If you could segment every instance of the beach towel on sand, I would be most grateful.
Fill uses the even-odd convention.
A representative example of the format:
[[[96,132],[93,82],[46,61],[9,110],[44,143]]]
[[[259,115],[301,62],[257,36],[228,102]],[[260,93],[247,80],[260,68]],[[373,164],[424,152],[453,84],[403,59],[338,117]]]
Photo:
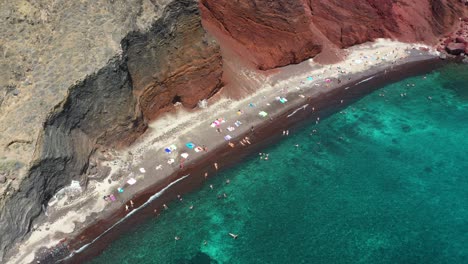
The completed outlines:
[[[197,152],[203,151],[203,148],[199,146],[198,146],[194,149],[196,153]]]
[[[259,115],[263,117],[265,117],[269,114],[264,111],[260,111],[262,112],[259,112]]]
[[[132,185],[136,183],[136,180],[133,178],[131,178],[126,182],[130,185]]]

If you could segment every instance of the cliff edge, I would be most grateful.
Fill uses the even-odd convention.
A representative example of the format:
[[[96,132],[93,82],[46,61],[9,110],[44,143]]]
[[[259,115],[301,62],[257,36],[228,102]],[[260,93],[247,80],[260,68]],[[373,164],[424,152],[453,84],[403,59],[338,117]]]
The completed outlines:
[[[202,29],[197,2],[192,0],[76,1],[18,1],[2,2],[0,23],[3,33],[0,42],[1,56],[0,133],[0,261],[11,246],[27,234],[34,220],[43,210],[52,196],[72,180],[77,180],[84,188],[88,179],[86,174],[90,155],[100,146],[111,148],[128,145],[144,132],[148,122],[162,112],[170,110],[174,103],[179,102],[188,107],[194,107],[198,101],[209,97],[221,87],[222,63],[218,43]]]

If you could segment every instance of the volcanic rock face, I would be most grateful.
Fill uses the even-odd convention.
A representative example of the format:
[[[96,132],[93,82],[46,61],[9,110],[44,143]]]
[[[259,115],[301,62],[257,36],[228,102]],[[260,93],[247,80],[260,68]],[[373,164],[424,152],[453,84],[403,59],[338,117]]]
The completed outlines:
[[[188,107],[194,107],[198,101],[209,97],[220,87],[221,61],[218,44],[206,34],[202,27],[196,0],[161,1],[127,3],[126,1],[99,2],[95,5],[101,12],[88,14],[92,18],[117,18],[117,13],[104,17],[102,10],[118,9],[122,19],[109,23],[105,22],[106,26],[117,40],[122,40],[120,55],[114,50],[106,49],[101,53],[89,46],[84,47],[79,38],[74,40],[79,43],[62,43],[65,47],[63,51],[58,48],[59,57],[49,57],[57,54],[44,52],[39,54],[44,57],[32,68],[20,64],[15,70],[21,75],[12,75],[5,94],[1,94],[1,104],[0,131],[2,131],[0,157],[19,157],[21,161],[7,163],[0,159],[0,175],[6,167],[9,176],[0,186],[0,263],[4,257],[5,251],[28,232],[33,221],[41,213],[43,205],[59,190],[70,183],[71,179],[83,179],[91,155],[98,145],[113,147],[129,144],[144,132],[148,121],[162,111],[168,110],[173,105],[175,97]],[[22,17],[17,19],[10,16],[10,20],[29,30],[37,24]],[[23,1],[12,2],[17,5],[22,13],[34,8]],[[130,24],[118,24],[126,19],[152,25],[140,28]],[[76,61],[74,57],[83,52],[83,48],[88,52],[85,57],[99,61]],[[54,20],[51,14],[47,19],[58,22],[50,27],[62,27],[66,21]],[[72,6],[64,11],[70,16],[72,10],[80,10],[83,6]],[[93,73],[88,72],[93,69],[103,62],[103,67]],[[12,67],[1,60],[0,66],[7,66],[8,73]],[[42,79],[37,79],[43,69],[47,72]],[[131,34],[114,34],[134,30]],[[24,140],[22,136],[25,132],[30,134]],[[54,88],[43,89],[39,84]],[[98,40],[97,45],[108,46]],[[124,16],[126,9],[131,18]],[[104,34],[103,39],[113,38]],[[7,50],[4,54],[15,55]],[[72,65],[80,68],[73,71]],[[33,107],[37,103],[41,106]]]
[[[436,37],[451,30],[455,22],[460,16],[463,11],[462,3],[455,1],[433,0],[352,0],[348,1],[312,0],[291,0],[287,1],[267,0],[241,0],[237,1],[219,0],[200,0],[200,7],[206,23],[214,26],[226,38],[234,40],[239,54],[249,53],[245,58],[249,59],[260,69],[269,69],[303,61],[329,49],[348,47],[378,38],[389,37],[411,42],[418,41],[432,43],[436,42]]]
[[[172,108],[175,103],[182,103],[184,107],[192,108],[196,106],[199,100],[211,97],[221,86],[222,67],[220,49],[216,41],[206,34],[202,27],[197,5],[192,4],[181,8],[173,8],[169,10],[183,10],[176,12],[170,12],[147,33],[134,33],[129,35],[124,42],[129,58],[128,65],[134,85],[135,92],[139,94],[140,105],[145,117],[152,120],[160,113]],[[181,7],[188,4],[183,1],[173,4]]]

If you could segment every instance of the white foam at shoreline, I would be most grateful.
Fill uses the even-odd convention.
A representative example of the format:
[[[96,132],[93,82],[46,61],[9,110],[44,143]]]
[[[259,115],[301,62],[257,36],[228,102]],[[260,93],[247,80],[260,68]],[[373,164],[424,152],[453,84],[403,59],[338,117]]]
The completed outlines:
[[[61,261],[66,260],[72,257],[77,253],[79,253],[85,250],[86,248],[94,243],[111,230],[116,226],[134,214],[138,211],[144,208],[149,204],[162,195],[168,189],[175,184],[182,180],[183,180],[189,176],[191,175],[189,174],[188,174],[172,182],[164,188],[150,197],[147,201],[137,208],[128,213],[125,217],[122,218],[109,228],[97,237],[90,242],[81,247],[77,250],[73,252],[65,258],[60,260]]]
[[[288,118],[292,116],[297,112],[301,110],[305,110],[309,104],[306,104],[304,105],[299,108],[298,108],[292,112],[292,113],[287,116],[287,118]]]
[[[368,81],[374,78],[376,76],[372,76],[370,77],[365,79],[355,84],[355,86]]]

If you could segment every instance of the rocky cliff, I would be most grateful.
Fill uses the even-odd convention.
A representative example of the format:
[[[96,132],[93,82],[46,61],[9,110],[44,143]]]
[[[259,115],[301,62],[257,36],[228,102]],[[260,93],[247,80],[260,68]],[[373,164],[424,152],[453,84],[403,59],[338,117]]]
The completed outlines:
[[[0,125],[2,136],[0,141],[2,145],[0,173],[7,178],[1,183],[0,222],[0,261],[8,248],[28,232],[34,219],[40,214],[50,198],[73,179],[86,183],[84,173],[87,169],[90,156],[98,146],[115,147],[129,144],[145,131],[147,122],[163,111],[170,110],[174,103],[179,101],[187,107],[194,107],[199,100],[209,98],[221,85],[222,64],[217,42],[208,36],[202,27],[197,2],[190,0],[172,1],[136,1],[132,3],[115,1],[102,1],[91,5],[56,7],[54,16],[74,16],[65,12],[86,10],[89,21],[77,21],[74,17],[70,23],[77,22],[76,29],[67,28],[67,18],[50,23],[33,21],[35,16],[49,13],[39,8],[46,8],[46,3],[35,5],[26,1],[13,1],[12,12],[4,14],[19,31],[30,30],[29,35],[11,35],[11,41],[2,44],[4,58],[20,60],[7,63],[2,60],[8,82],[2,86],[5,92],[2,97]],[[53,43],[54,37],[41,35],[49,45],[56,45],[55,52],[32,49],[39,58],[32,58],[12,48],[14,40],[34,36],[32,28],[41,23],[38,28],[45,31],[53,27],[58,43]],[[96,37],[96,43],[82,43],[93,37],[93,28],[103,23],[110,34]],[[24,49],[31,48],[32,43],[26,43]]]
[[[456,0],[354,0],[344,1],[318,0],[294,0],[286,1],[264,0],[241,0],[237,1],[221,0],[200,0],[200,6],[205,23],[213,26],[223,38],[235,41],[233,47],[237,52],[263,70],[300,62],[322,54],[322,61],[334,61],[339,57],[338,49],[384,37],[397,39],[409,42],[425,42],[431,44],[437,42],[437,37],[452,30],[458,20],[462,16],[464,7],[462,1]]]
[[[200,99],[209,98],[222,87],[224,53],[227,49],[262,70],[298,63],[313,57],[328,63],[340,58],[340,49],[382,37],[394,38],[409,42],[418,41],[435,43],[439,36],[451,31],[459,17],[466,13],[466,6],[459,0],[353,0],[347,1],[313,0],[120,0],[77,1],[49,0],[13,0],[0,3],[0,98],[0,263],[9,248],[27,234],[34,220],[42,211],[42,206],[60,189],[75,178],[85,184],[89,157],[98,146],[117,147],[129,144],[144,132],[148,122],[178,103],[192,109]]]

